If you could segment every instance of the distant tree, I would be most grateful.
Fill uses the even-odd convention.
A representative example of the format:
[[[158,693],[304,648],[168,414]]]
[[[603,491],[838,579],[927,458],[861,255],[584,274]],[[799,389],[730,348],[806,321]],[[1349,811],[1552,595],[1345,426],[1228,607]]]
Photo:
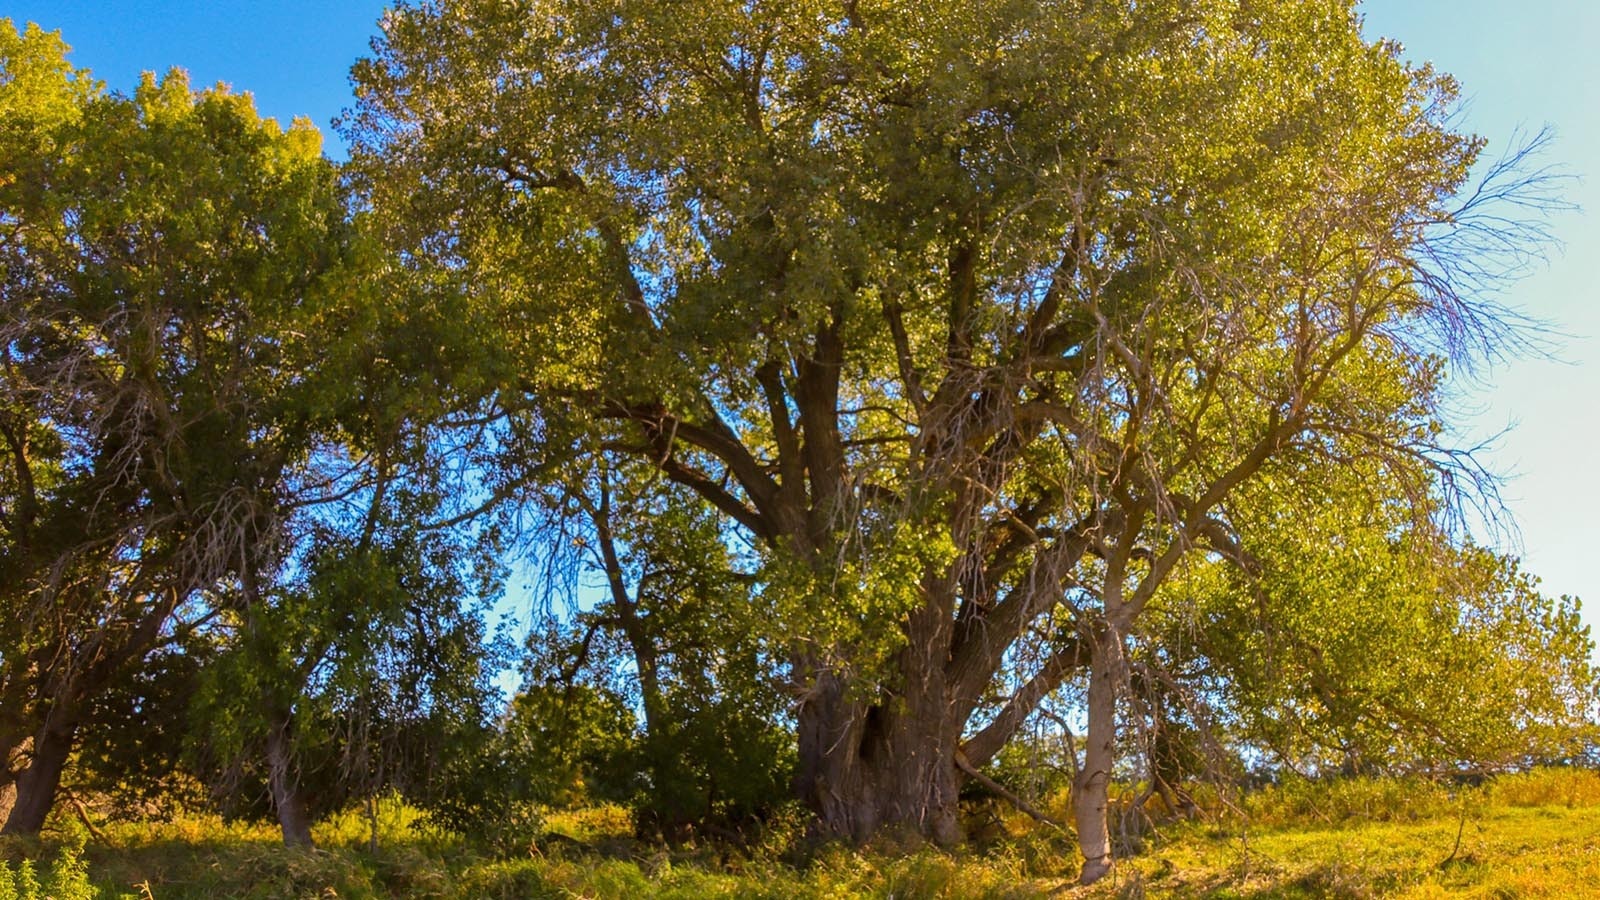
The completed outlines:
[[[437,502],[395,484],[373,495],[387,498],[341,529],[318,522],[302,554],[255,601],[223,619],[215,629],[216,659],[203,670],[190,721],[197,736],[190,751],[211,775],[215,790],[238,797],[264,782],[287,845],[309,845],[312,818],[359,800],[374,803],[382,793],[394,792],[425,807],[438,800],[440,775],[457,755],[487,742],[501,699],[490,683],[496,663],[485,627],[486,606],[499,597],[499,569],[462,542],[471,536],[423,528],[422,518]]]
[[[719,515],[693,492],[655,477],[654,470],[625,455],[580,456],[574,464],[583,473],[551,488],[551,505],[569,514],[562,525],[576,556],[564,587],[574,601],[585,578],[598,582],[598,598],[541,642],[527,674],[534,683],[590,685],[629,700],[642,715],[629,773],[635,783],[624,794],[634,804],[641,828],[672,834],[691,826],[725,830],[756,817],[782,796],[792,765],[789,733],[782,717],[784,698],[763,625],[753,620],[752,578],[740,568]]]
[[[63,786],[78,797],[99,800],[95,809],[115,819],[133,821],[164,818],[207,807],[209,799],[201,773],[189,763],[188,755],[197,740],[190,711],[206,668],[215,657],[215,645],[208,634],[192,634],[154,650],[92,700],[79,728],[76,752],[63,778]]]
[[[408,264],[431,271],[495,317],[507,375],[482,387],[508,434],[598,434],[705,500],[748,538],[760,565],[755,601],[783,647],[797,703],[798,785],[824,833],[864,839],[886,827],[958,841],[957,791],[1067,678],[1085,673],[1087,732],[1073,800],[1087,883],[1111,869],[1106,810],[1131,641],[1172,576],[1194,560],[1247,561],[1253,536],[1245,498],[1279,482],[1302,486],[1358,459],[1387,474],[1419,521],[1449,513],[1466,469],[1440,444],[1441,384],[1449,365],[1500,345],[1507,319],[1480,290],[1539,235],[1492,202],[1541,201],[1502,166],[1482,191],[1462,191],[1483,143],[1453,129],[1454,81],[1402,61],[1395,44],[1365,42],[1350,0],[931,3],[846,2],[707,3],[691,14],[656,0],[482,4],[421,0],[391,10],[373,57],[356,66],[357,107],[347,124],[367,192]],[[537,474],[556,444],[508,441],[506,454]],[[1033,640],[1049,653],[1013,652]]]

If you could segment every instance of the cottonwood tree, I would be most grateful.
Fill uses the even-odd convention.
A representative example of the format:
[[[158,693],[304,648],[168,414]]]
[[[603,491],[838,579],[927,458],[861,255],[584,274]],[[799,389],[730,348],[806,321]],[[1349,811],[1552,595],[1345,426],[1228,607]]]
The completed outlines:
[[[37,832],[50,808],[68,756],[95,698],[126,677],[148,654],[201,628],[277,563],[279,522],[324,487],[305,464],[348,399],[348,385],[319,382],[309,374],[323,354],[316,343],[340,321],[336,308],[361,295],[352,272],[345,205],[314,128],[301,121],[286,130],[257,115],[249,99],[220,89],[193,92],[182,73],[145,77],[132,96],[115,95],[64,61],[65,44],[33,26],[21,34],[0,21],[0,288],[0,437],[6,457],[0,487],[0,747],[6,761],[0,779],[17,787],[5,832]]]
[[[423,804],[435,799],[428,774],[441,767],[445,745],[456,739],[468,744],[486,734],[494,692],[486,680],[496,651],[486,634],[484,613],[502,589],[495,531],[473,525],[471,515],[455,516],[454,481],[440,454],[463,447],[437,429],[444,410],[463,407],[451,384],[472,382],[472,341],[463,338],[448,303],[433,306],[425,289],[370,262],[350,262],[364,283],[326,316],[337,332],[300,375],[335,400],[320,439],[295,475],[299,492],[276,523],[275,553],[238,585],[239,600],[210,629],[221,653],[204,677],[207,687],[194,719],[210,737],[194,748],[223,776],[216,787],[235,793],[241,774],[264,768],[267,788],[287,845],[310,845],[312,815],[327,804],[358,796],[372,804],[379,793],[392,788]]]
[[[1396,44],[1365,41],[1349,0],[1011,0],[999,3],[784,0],[679,5],[651,0],[475,2],[401,2],[355,75],[358,104],[346,123],[370,198],[406,261],[451,281],[494,323],[504,374],[484,384],[487,408],[513,433],[588,429],[699,495],[744,533],[760,559],[761,610],[785,644],[798,726],[799,789],[824,833],[863,839],[886,827],[958,841],[957,790],[1070,674],[1087,672],[1087,737],[1073,799],[1086,883],[1111,868],[1106,812],[1128,643],[1169,576],[1195,557],[1248,564],[1242,492],[1264,479],[1316,478],[1317,468],[1277,464],[1289,455],[1425,472],[1404,499],[1431,516],[1454,457],[1438,451],[1441,384],[1448,368],[1504,338],[1501,313],[1478,291],[1500,258],[1473,250],[1522,251],[1529,229],[1481,216],[1481,202],[1516,199],[1515,180],[1463,193],[1482,143],[1452,127],[1456,84],[1428,68],[1403,64]],[[1015,673],[1011,651],[1046,622],[1057,623],[1035,668]],[[546,448],[517,443],[531,471]]]
[[[291,566],[254,603],[222,618],[215,628],[216,658],[202,671],[189,719],[200,737],[191,742],[191,754],[203,762],[217,796],[241,797],[264,782],[286,845],[310,846],[313,816],[360,800],[374,816],[379,795],[392,791],[424,806],[438,799],[435,782],[454,756],[486,741],[499,697],[488,681],[493,673],[483,611],[499,594],[497,566],[478,559],[466,536],[417,527],[431,503],[398,485],[389,488],[390,502],[369,510],[374,520],[341,529],[322,522]]]

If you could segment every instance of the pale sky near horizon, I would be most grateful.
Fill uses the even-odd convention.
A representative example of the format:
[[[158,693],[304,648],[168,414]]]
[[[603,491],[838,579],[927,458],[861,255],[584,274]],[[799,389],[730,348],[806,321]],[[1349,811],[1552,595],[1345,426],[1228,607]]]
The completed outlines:
[[[1459,78],[1467,103],[1462,124],[1491,141],[1485,156],[1495,156],[1518,133],[1550,125],[1557,137],[1543,159],[1576,177],[1566,194],[1580,209],[1555,216],[1550,225],[1562,246],[1552,250],[1549,263],[1506,289],[1504,301],[1546,324],[1554,333],[1548,357],[1529,356],[1489,368],[1476,388],[1465,391],[1462,406],[1474,412],[1464,430],[1477,440],[1511,427],[1483,458],[1490,469],[1509,477],[1501,492],[1522,534],[1520,549],[1528,569],[1542,577],[1545,592],[1588,598],[1585,620],[1600,625],[1600,441],[1600,313],[1594,271],[1600,258],[1600,4],[1582,0],[1373,0],[1364,4],[1367,33],[1400,39],[1412,61],[1427,61]]]
[[[1480,374],[1478,385],[1461,389],[1458,406],[1466,410],[1462,443],[1474,443],[1512,426],[1482,458],[1491,470],[1510,477],[1501,492],[1522,534],[1518,551],[1549,593],[1589,597],[1585,620],[1600,624],[1600,565],[1587,557],[1600,546],[1600,313],[1589,268],[1600,261],[1600,5],[1587,0],[1371,0],[1363,4],[1367,35],[1400,39],[1412,61],[1428,60],[1460,79],[1467,102],[1462,126],[1489,139],[1491,158],[1518,133],[1550,125],[1558,137],[1544,159],[1577,177],[1568,194],[1584,211],[1558,215],[1550,227],[1563,246],[1529,277],[1508,287],[1503,300],[1552,329],[1551,355],[1504,362]],[[374,0],[231,2],[224,0],[49,0],[8,0],[0,15],[63,31],[75,64],[89,68],[113,89],[131,90],[141,70],[185,67],[197,86],[223,81],[254,94],[261,112],[283,120],[307,114],[325,133],[329,154],[341,158],[345,150],[329,123],[350,100],[347,68],[365,50],[385,3]]]

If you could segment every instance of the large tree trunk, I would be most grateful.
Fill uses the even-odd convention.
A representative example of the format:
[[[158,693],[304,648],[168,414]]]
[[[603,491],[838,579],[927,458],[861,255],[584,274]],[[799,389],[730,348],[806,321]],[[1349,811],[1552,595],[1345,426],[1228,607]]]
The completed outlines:
[[[823,836],[864,841],[880,833],[930,840],[947,847],[963,839],[958,816],[958,793],[964,777],[954,762],[961,734],[943,667],[946,635],[941,611],[934,607],[914,613],[909,644],[899,655],[900,683],[873,705],[851,697],[847,684],[834,673],[820,673],[799,713],[799,792],[816,814]]]
[[[1109,786],[1115,759],[1117,686],[1123,670],[1122,638],[1115,628],[1101,622],[1091,637],[1090,673],[1087,700],[1087,731],[1083,763],[1074,781],[1072,802],[1081,855],[1084,860],[1079,879],[1081,885],[1092,884],[1110,872],[1114,863],[1109,832]]]
[[[73,747],[77,724],[69,717],[51,714],[34,737],[33,748],[28,767],[17,774],[11,808],[0,834],[37,834],[52,810],[63,772]]]
[[[820,671],[812,674],[808,693],[799,705],[797,717],[798,764],[796,775],[796,792],[814,812],[822,837],[863,840],[876,829],[878,820],[874,799],[867,797],[860,770],[861,734],[864,724],[861,703],[848,698],[846,685],[832,672]]]
[[[291,847],[313,847],[309,820],[299,793],[297,774],[294,767],[290,735],[290,715],[277,715],[267,733],[266,750],[269,772],[269,787],[285,845]]]
[[[864,842],[879,834],[931,840],[947,847],[961,841],[957,801],[962,776],[955,764],[956,740],[937,738],[909,712],[895,714],[875,705],[858,717],[826,716],[817,711],[802,711],[799,792],[815,813],[822,837]],[[842,734],[845,740],[828,740]]]

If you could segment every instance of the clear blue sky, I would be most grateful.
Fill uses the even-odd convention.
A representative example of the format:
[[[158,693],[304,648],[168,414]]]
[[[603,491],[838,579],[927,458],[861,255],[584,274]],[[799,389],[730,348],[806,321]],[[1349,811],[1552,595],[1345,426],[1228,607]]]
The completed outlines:
[[[1593,268],[1600,263],[1600,3],[1586,0],[1370,0],[1364,5],[1368,34],[1399,38],[1413,60],[1430,60],[1459,78],[1470,101],[1464,125],[1491,140],[1491,156],[1519,129],[1553,125],[1559,137],[1548,158],[1581,177],[1570,195],[1586,212],[1562,215],[1552,224],[1565,249],[1552,254],[1550,265],[1508,289],[1507,301],[1562,333],[1554,348],[1555,359],[1526,358],[1486,371],[1475,389],[1464,392],[1466,440],[1475,440],[1515,426],[1484,459],[1492,469],[1511,477],[1503,492],[1522,534],[1519,550],[1550,592],[1589,597],[1588,620],[1600,623],[1600,350],[1600,304],[1596,303]],[[66,0],[10,0],[0,14],[62,30],[78,65],[88,67],[115,89],[131,89],[141,70],[183,66],[198,85],[223,81],[254,94],[261,112],[284,120],[306,114],[325,130],[331,155],[345,152],[328,124],[349,102],[348,67],[364,51],[384,4],[375,0],[246,2]]]
[[[329,123],[352,101],[348,73],[353,60],[366,52],[386,3],[374,0],[32,0],[10,0],[0,5],[0,17],[10,17],[19,27],[30,20],[49,30],[59,30],[72,49],[71,62],[89,69],[112,89],[131,91],[143,70],[163,73],[175,66],[187,69],[196,87],[226,82],[236,90],[254,94],[259,111],[285,124],[296,115],[308,116],[323,130],[329,155],[344,157],[344,148]]]

